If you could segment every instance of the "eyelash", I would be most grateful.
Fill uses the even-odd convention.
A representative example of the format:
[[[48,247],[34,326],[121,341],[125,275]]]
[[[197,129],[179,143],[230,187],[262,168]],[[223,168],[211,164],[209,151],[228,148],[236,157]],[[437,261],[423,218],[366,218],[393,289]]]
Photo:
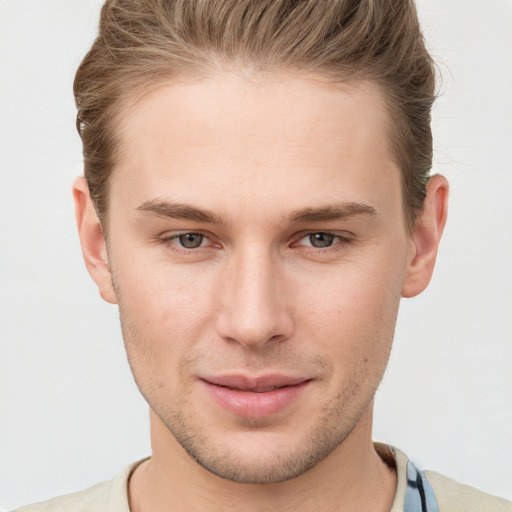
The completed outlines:
[[[342,249],[353,242],[352,238],[337,233],[326,231],[311,231],[303,234],[291,244],[291,248],[302,247],[307,251],[316,253],[315,254],[331,252]],[[187,231],[167,236],[159,237],[158,241],[173,251],[183,255],[193,254],[197,254],[200,249],[208,249],[212,246],[216,249],[222,247],[220,243],[212,241],[209,235],[199,231]],[[301,245],[299,242],[313,235],[325,235],[334,237],[335,241],[331,245],[324,247],[316,247],[312,245]],[[186,235],[198,235],[204,237],[201,243],[205,240],[210,240],[211,244],[205,246],[201,245],[195,248],[187,248],[182,246],[177,242],[179,238]]]
[[[345,235],[340,234],[327,231],[313,231],[305,234],[298,239],[298,241],[293,243],[291,247],[299,247],[299,242],[313,235],[323,235],[332,236],[335,240],[331,245],[324,247],[316,247],[312,245],[302,245],[306,250],[315,252],[315,254],[322,253],[330,252],[342,249],[348,245],[352,243],[352,239]]]
[[[197,253],[199,249],[211,248],[210,247],[201,245],[196,248],[187,248],[179,245],[177,241],[181,237],[187,235],[198,235],[203,237],[202,243],[205,239],[210,241],[215,247],[213,248],[220,248],[221,244],[211,241],[211,238],[206,234],[200,231],[185,231],[187,232],[182,232],[169,236],[165,236],[158,238],[161,243],[175,252],[186,255],[189,254]]]

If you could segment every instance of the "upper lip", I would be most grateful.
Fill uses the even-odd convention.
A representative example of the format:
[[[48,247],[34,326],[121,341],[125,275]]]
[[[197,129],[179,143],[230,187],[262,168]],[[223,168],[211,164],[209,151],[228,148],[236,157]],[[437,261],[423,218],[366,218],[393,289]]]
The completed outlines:
[[[270,374],[258,376],[249,376],[241,374],[230,374],[232,375],[210,376],[201,379],[215,385],[243,391],[265,391],[280,387],[296,385],[311,379],[303,377],[296,377],[277,374]]]

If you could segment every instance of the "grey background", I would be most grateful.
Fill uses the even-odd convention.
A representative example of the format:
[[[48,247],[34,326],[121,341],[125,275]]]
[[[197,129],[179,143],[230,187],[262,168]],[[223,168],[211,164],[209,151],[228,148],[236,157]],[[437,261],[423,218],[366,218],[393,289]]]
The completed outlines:
[[[150,454],[147,409],[132,380],[122,346],[116,308],[101,301],[84,267],[74,226],[71,183],[81,172],[81,147],[74,126],[74,107],[71,88],[74,71],[94,36],[100,0],[4,0],[0,5],[0,504],[1,510],[85,487],[114,475],[127,463]],[[512,1],[451,0],[419,0],[419,11],[427,40],[444,76],[441,95],[434,112],[435,170],[448,176],[452,186],[451,212],[431,288],[420,297],[403,301],[391,363],[376,400],[375,439],[399,446],[422,467],[438,470],[469,484],[512,499],[512,205],[512,96]]]

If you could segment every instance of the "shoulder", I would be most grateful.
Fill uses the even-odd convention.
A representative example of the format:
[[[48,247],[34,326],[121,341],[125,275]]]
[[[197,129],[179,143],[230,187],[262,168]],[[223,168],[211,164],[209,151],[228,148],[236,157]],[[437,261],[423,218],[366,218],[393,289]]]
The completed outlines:
[[[461,484],[452,479],[432,471],[419,471],[404,453],[395,447],[375,442],[375,450],[387,464],[396,466],[397,483],[395,499],[392,508],[392,512],[409,512],[425,510],[443,512],[512,512],[512,503],[504,499],[490,495],[467,485]],[[422,485],[418,485],[418,477]]]
[[[57,497],[43,502],[21,507],[12,512],[130,512],[128,498],[128,481],[133,471],[143,461],[139,461],[126,467],[114,479],[103,482],[81,491]]]
[[[85,512],[107,511],[107,507],[109,496],[111,493],[111,481],[107,481],[96,485],[88,489],[78,492],[57,497],[41,503],[37,503],[19,508],[15,512],[62,512],[66,511]]]
[[[504,499],[490,495],[467,485],[461,484],[452,479],[432,471],[425,471],[424,474],[434,491],[439,507],[440,512],[512,512],[512,503]]]

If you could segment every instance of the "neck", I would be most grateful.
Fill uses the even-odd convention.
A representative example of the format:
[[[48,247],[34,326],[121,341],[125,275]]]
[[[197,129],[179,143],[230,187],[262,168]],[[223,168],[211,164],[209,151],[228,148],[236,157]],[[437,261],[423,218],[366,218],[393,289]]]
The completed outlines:
[[[299,476],[288,481],[272,484],[242,484],[223,479],[204,469],[185,452],[158,417],[151,411],[151,432],[153,452],[152,458],[137,467],[129,482],[130,507],[132,512],[149,512],[191,510],[198,512],[208,512],[212,510],[257,512],[277,509],[281,512],[297,512],[317,510],[328,512],[371,510],[377,512],[390,510],[394,497],[396,485],[396,475],[378,456],[371,441],[372,405],[371,403],[354,430],[334,451],[313,468]]]

